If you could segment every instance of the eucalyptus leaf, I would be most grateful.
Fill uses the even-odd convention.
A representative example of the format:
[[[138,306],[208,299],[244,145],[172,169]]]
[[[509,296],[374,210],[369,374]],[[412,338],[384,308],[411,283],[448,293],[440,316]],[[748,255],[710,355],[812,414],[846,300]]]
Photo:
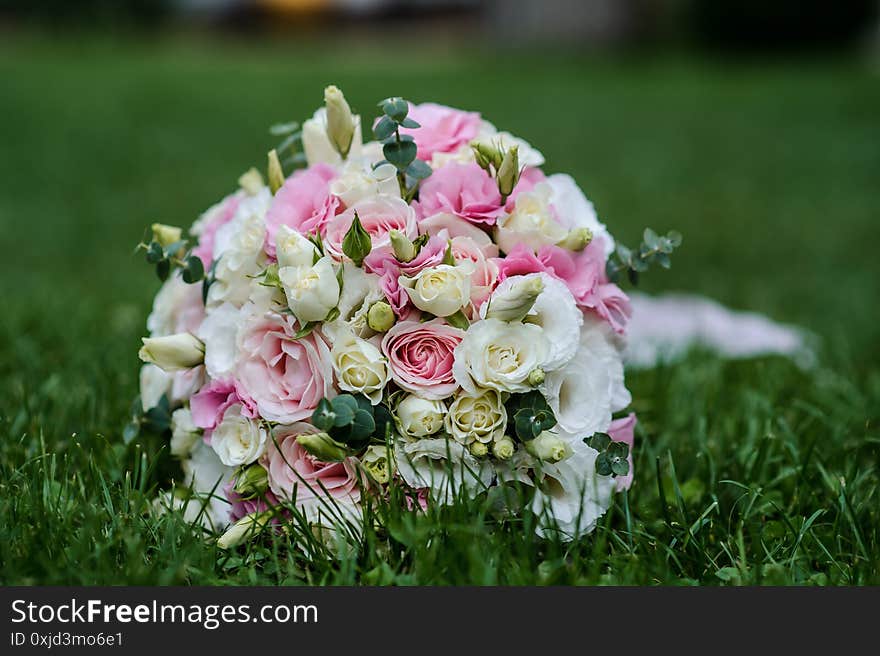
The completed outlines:
[[[383,154],[386,160],[397,168],[401,172],[405,171],[410,164],[416,158],[417,152],[417,146],[413,141],[389,142],[383,146]]]

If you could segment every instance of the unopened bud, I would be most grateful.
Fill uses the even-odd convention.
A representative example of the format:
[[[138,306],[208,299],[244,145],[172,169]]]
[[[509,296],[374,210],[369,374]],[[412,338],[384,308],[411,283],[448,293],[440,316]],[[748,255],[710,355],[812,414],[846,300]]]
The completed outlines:
[[[592,240],[593,236],[589,228],[583,227],[571,230],[566,237],[557,243],[557,246],[576,252],[582,251]]]
[[[268,486],[268,472],[264,467],[258,464],[253,464],[240,471],[239,475],[235,478],[234,491],[243,499],[249,499],[262,496],[266,491]]]
[[[267,171],[270,190],[273,195],[283,186],[285,179],[282,167],[276,150],[272,149],[268,154],[268,171]]]
[[[324,96],[327,118],[327,134],[330,141],[344,160],[348,156],[355,130],[355,122],[350,107],[341,91],[335,86],[331,85],[325,88]]]
[[[515,446],[513,440],[509,437],[505,436],[493,443],[492,451],[496,458],[503,460],[507,460],[511,458],[515,451]]]
[[[474,456],[479,458],[487,455],[488,451],[487,445],[483,443],[478,441],[473,441],[469,446],[470,453]]]
[[[545,372],[540,367],[532,370],[528,377],[528,381],[531,386],[536,387],[540,385],[544,382],[545,378]]]
[[[379,301],[370,306],[367,316],[367,323],[370,329],[376,332],[386,332],[394,325],[396,318],[390,304],[385,301]]]
[[[182,232],[181,228],[164,224],[154,223],[151,227],[154,241],[158,242],[163,248],[167,247],[181,240]]]
[[[246,194],[253,196],[257,194],[263,188],[264,184],[262,175],[256,168],[252,167],[240,176],[238,180],[239,185]]]
[[[200,364],[204,361],[205,348],[204,343],[189,332],[151,338],[142,338],[142,346],[138,354],[139,358],[144,362],[153,364],[168,372],[174,372],[190,369]]]
[[[558,436],[545,431],[532,440],[525,442],[526,451],[538,459],[546,462],[555,463],[560,461],[569,456],[571,452],[569,446]]]
[[[498,168],[496,177],[499,191],[504,198],[510,195],[515,187],[519,180],[520,174],[518,154],[518,146],[511,146],[505,153],[500,167]]]
[[[304,434],[297,436],[296,440],[309,453],[323,462],[336,462],[344,460],[348,456],[348,452],[344,445],[334,440],[325,432],[312,434]]]
[[[395,258],[400,262],[407,263],[413,260],[417,256],[418,252],[413,242],[406,237],[401,231],[394,229],[390,231],[389,236]]]
[[[477,164],[482,168],[488,172],[492,166],[497,170],[501,167],[503,159],[503,155],[495,145],[490,142],[482,141],[473,141],[471,145]]]
[[[502,283],[492,295],[487,305],[484,318],[492,318],[510,322],[522,321],[531,310],[537,298],[544,291],[544,283],[540,275],[525,277],[513,277]]]
[[[263,528],[270,520],[273,514],[272,510],[258,513],[252,513],[240,519],[236,523],[229,527],[217,541],[217,546],[222,549],[231,549],[241,544],[244,540],[249,539],[259,534]]]

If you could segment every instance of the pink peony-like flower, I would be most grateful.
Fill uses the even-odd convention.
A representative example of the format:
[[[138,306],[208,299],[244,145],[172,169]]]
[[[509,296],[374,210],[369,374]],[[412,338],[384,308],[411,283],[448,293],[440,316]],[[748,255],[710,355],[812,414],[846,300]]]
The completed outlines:
[[[363,228],[370,235],[373,249],[381,249],[390,247],[390,230],[397,229],[411,239],[418,237],[418,229],[414,210],[401,198],[389,196],[377,196],[359,201],[335,217],[327,224],[324,242],[327,253],[339,260],[343,260],[342,242],[353,222],[355,211]]]
[[[265,251],[270,257],[274,257],[276,252],[275,239],[279,226],[286,225],[304,234],[322,232],[330,219],[335,216],[341,201],[330,193],[329,184],[336,176],[335,170],[327,164],[316,164],[306,169],[297,171],[285,181],[281,188],[276,192],[266,216],[266,236]]]
[[[269,421],[289,423],[308,418],[322,398],[332,396],[332,368],[329,348],[317,331],[299,339],[295,339],[296,325],[294,317],[268,314],[246,328],[239,341],[240,357],[236,370],[239,387],[252,399],[261,416]]]
[[[616,487],[617,491],[627,490],[631,487],[634,475],[633,466],[634,431],[637,421],[635,413],[631,413],[626,417],[618,419],[612,421],[608,431],[609,435],[613,441],[626,443],[630,448],[628,457],[629,471],[626,476],[616,477]]]
[[[190,408],[194,424],[207,432],[212,431],[221,421],[226,410],[233,405],[240,404],[242,408],[242,415],[249,418],[254,418],[258,416],[257,410],[253,401],[232,380],[213,380],[193,395],[190,400]],[[206,432],[206,437],[210,436]]]
[[[241,201],[241,194],[231,194],[211,209],[200,234],[198,244],[193,250],[193,254],[201,259],[205,268],[210,267],[213,257],[214,245],[217,231],[224,225],[233,219]]]
[[[410,303],[410,297],[399,285],[399,275],[413,276],[424,269],[442,264],[447,246],[447,240],[439,236],[434,236],[421,248],[417,256],[409,262],[405,263],[399,262],[395,257],[391,248],[387,247],[372,251],[364,261],[364,267],[368,272],[380,274],[379,286],[395,313],[399,317],[403,316],[405,309]]]
[[[419,123],[421,127],[412,129],[402,128],[400,133],[412,135],[416,143],[418,159],[429,161],[435,153],[446,153],[455,151],[475,138],[479,132],[481,120],[478,112],[468,112],[433,103],[423,103],[418,105],[410,104],[408,117]]]
[[[553,245],[541,247],[537,254],[523,244],[518,244],[503,258],[494,259],[499,269],[498,282],[511,276],[540,272],[547,273],[563,281],[571,292],[579,306],[592,311],[609,323],[616,332],[623,333],[632,311],[628,296],[615,284],[609,282],[605,272],[605,260],[603,240],[599,237],[593,240],[580,254]]]
[[[358,485],[357,462],[354,458],[347,458],[341,462],[323,463],[307,452],[296,440],[297,436],[318,432],[312,425],[300,422],[291,425],[278,427],[275,431],[274,438],[260,461],[268,472],[269,487],[278,498],[294,501],[298,504],[305,503],[329,496],[335,500],[356,502],[360,500],[361,491]]]
[[[416,321],[400,321],[387,332],[382,341],[382,350],[389,362],[393,380],[402,388],[430,400],[439,400],[451,395],[458,387],[452,371],[454,359],[454,349],[463,339],[464,331],[450,326],[438,318],[424,323]]]
[[[426,219],[440,213],[451,214],[476,224],[493,225],[503,210],[500,193],[494,180],[476,163],[463,164],[457,163],[450,163],[436,170],[421,184],[417,206],[420,218]]]

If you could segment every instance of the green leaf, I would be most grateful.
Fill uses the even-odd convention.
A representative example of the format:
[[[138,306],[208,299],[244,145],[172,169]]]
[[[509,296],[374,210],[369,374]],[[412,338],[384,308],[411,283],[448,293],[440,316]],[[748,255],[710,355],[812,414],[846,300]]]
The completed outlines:
[[[597,456],[595,465],[596,471],[599,475],[608,476],[612,474],[613,470],[611,461],[605,453],[601,453]]]
[[[430,166],[425,162],[415,158],[406,169],[406,175],[416,180],[422,180],[428,178],[433,172]]]
[[[346,404],[340,403],[335,403],[331,402],[335,416],[333,426],[337,428],[341,428],[351,424],[355,416],[355,412],[351,407]]]
[[[420,128],[421,124],[412,119],[407,117],[403,119],[400,123],[401,127],[412,129]]]
[[[355,211],[353,222],[343,238],[342,245],[343,253],[350,258],[355,265],[359,267],[362,265],[363,261],[370,252],[372,247],[370,235],[365,231],[356,212]]]
[[[176,255],[186,246],[187,242],[186,240],[180,240],[170,244],[164,249],[165,257],[170,258],[174,257]]]
[[[382,116],[373,128],[373,133],[376,140],[382,141],[393,135],[397,129],[397,124],[392,119],[387,116]]]
[[[397,123],[402,123],[406,118],[409,108],[407,101],[399,97],[390,97],[378,103],[384,114]]]
[[[168,278],[171,268],[171,264],[169,260],[163,259],[156,264],[156,273],[160,280],[164,281]]]
[[[159,262],[165,258],[164,252],[162,246],[157,242],[153,241],[148,245],[146,253],[146,259],[148,263],[154,264]]]
[[[602,452],[611,444],[611,437],[606,433],[598,432],[590,436],[583,439],[583,442],[595,450]]]
[[[616,476],[625,476],[629,471],[629,465],[626,458],[621,459],[619,458],[611,458],[611,465],[612,473]]]
[[[355,396],[347,393],[344,393],[337,396],[330,402],[336,412],[340,408],[345,407],[353,414],[359,409],[359,405]]]
[[[292,339],[297,340],[302,338],[308,335],[313,331],[316,326],[318,322],[308,322],[303,324],[299,330],[292,336]]]
[[[311,419],[313,425],[323,431],[329,431],[334,425],[336,417],[331,404],[325,397],[319,401],[313,413]]]
[[[683,238],[680,232],[674,230],[667,233],[666,237],[669,241],[673,248],[677,248],[682,244]]]
[[[621,458],[626,459],[629,453],[629,448],[627,444],[622,442],[612,442],[606,449],[606,453],[613,458]]]
[[[467,330],[470,326],[470,322],[460,309],[453,314],[446,317],[447,323],[456,328],[463,330]]]
[[[643,240],[646,245],[651,249],[656,249],[659,245],[660,238],[655,231],[650,228],[645,228],[643,235]]]
[[[383,146],[383,154],[385,158],[401,172],[406,171],[411,162],[415,160],[417,153],[417,145],[412,141],[395,142],[387,143]]]
[[[373,408],[375,428],[374,435],[384,442],[386,434],[389,430],[393,430],[394,422],[393,417],[388,408],[381,404],[379,404]]]
[[[190,284],[200,281],[204,276],[204,269],[203,264],[200,258],[194,255],[190,255],[186,258],[182,273],[183,282]]]
[[[358,442],[366,442],[373,434],[376,427],[375,422],[371,413],[360,409],[354,415],[351,425],[351,437]]]

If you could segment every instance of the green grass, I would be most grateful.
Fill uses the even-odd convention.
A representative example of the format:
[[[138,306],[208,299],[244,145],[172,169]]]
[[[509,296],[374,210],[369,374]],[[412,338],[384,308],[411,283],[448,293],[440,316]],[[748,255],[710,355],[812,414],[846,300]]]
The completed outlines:
[[[880,330],[877,319],[880,273],[877,185],[880,175],[880,89],[875,68],[853,61],[746,64],[672,59],[602,62],[571,54],[418,52],[404,58],[355,46],[256,47],[252,45],[49,41],[33,37],[0,43],[0,424],[0,582],[7,584],[422,583],[583,583],[654,584],[789,583],[880,584],[880,430]],[[480,501],[440,518],[389,513],[386,531],[368,530],[361,551],[306,560],[276,538],[226,556],[196,536],[175,515],[155,520],[144,509],[174,474],[174,464],[151,437],[126,447],[120,435],[137,383],[137,345],[157,282],[132,248],[151,221],[185,224],[231,188],[240,172],[263,161],[270,123],[308,115],[328,81],[341,85],[354,106],[369,114],[376,100],[391,93],[479,109],[493,122],[530,140],[547,155],[549,169],[573,173],[618,236],[634,242],[643,226],[682,231],[686,240],[670,272],[649,277],[647,290],[685,289],[808,327],[821,339],[820,364],[807,373],[776,357],[731,363],[697,352],[678,365],[628,375],[640,419],[634,488],[617,502],[594,534],[570,546],[536,540],[520,522],[490,522]]]

